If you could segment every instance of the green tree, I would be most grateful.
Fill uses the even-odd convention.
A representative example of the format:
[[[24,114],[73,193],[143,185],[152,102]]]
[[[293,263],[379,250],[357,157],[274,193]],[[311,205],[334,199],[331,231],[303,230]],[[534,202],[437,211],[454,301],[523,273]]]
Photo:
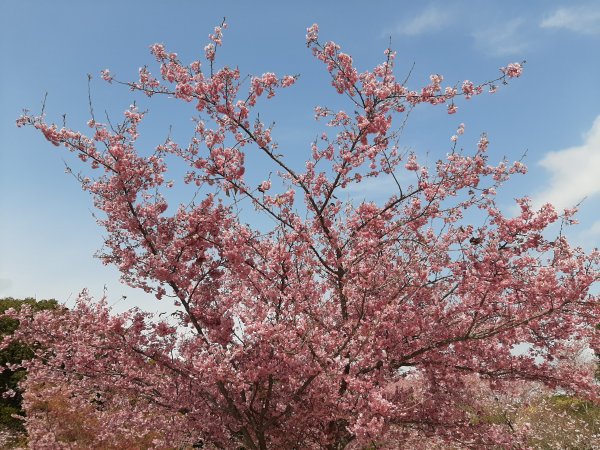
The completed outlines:
[[[0,372],[0,414],[0,428],[22,431],[23,427],[22,422],[12,415],[23,415],[21,406],[22,396],[18,383],[26,377],[26,370],[22,369],[10,370],[6,369]],[[29,305],[34,312],[45,310],[55,309],[60,306],[55,299],[38,301],[32,298],[18,299],[8,297],[0,299],[0,338],[10,335],[16,330],[19,324],[17,320],[3,314],[9,309],[19,310],[25,305]],[[8,364],[18,364],[22,361],[33,357],[33,351],[27,346],[18,342],[13,342],[0,351],[0,367],[4,368]],[[15,395],[10,395],[13,391]]]

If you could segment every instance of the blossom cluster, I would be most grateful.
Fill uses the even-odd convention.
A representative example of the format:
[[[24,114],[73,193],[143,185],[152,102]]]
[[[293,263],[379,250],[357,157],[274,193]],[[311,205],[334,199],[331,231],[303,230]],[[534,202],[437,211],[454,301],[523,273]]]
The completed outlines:
[[[321,43],[317,24],[308,28],[305,42],[330,75],[334,90],[349,99],[346,111],[317,106],[314,116],[326,126],[311,145],[304,164],[297,167],[279,150],[273,127],[257,111],[258,106],[294,84],[298,76],[271,73],[242,78],[239,68],[217,67],[216,49],[222,44],[224,24],[210,34],[204,60],[184,64],[161,43],[150,48],[159,65],[155,75],[144,65],[135,81],[122,83],[105,70],[104,79],[150,96],[163,95],[194,105],[198,113],[191,140],[182,146],[170,138],[145,155],[137,142],[145,114],[131,105],[119,126],[89,121],[90,135],[49,124],[43,116],[23,115],[17,125],[35,127],[52,144],[68,148],[93,170],[79,176],[83,188],[91,193],[107,236],[101,260],[119,268],[124,282],[163,300],[170,298],[178,310],[169,321],[136,310],[119,315],[83,294],[73,310],[35,315],[23,310],[15,338],[34,343],[38,358],[27,363],[26,422],[32,445],[42,448],[60,447],[66,439],[61,419],[85,415],[76,423],[88,448],[168,448],[201,445],[217,448],[392,448],[417,442],[426,436],[446,447],[461,444],[471,448],[522,444],[527,434],[481,418],[489,397],[473,395],[472,382],[500,396],[516,381],[533,381],[597,400],[598,390],[588,369],[563,364],[571,338],[600,349],[594,325],[600,321],[600,306],[593,290],[599,276],[600,254],[571,247],[563,235],[551,240],[546,231],[554,222],[573,220],[573,211],[558,212],[549,204],[535,211],[527,198],[518,199],[519,213],[511,218],[496,204],[496,192],[511,175],[527,171],[521,162],[490,163],[488,136],[484,133],[470,152],[453,151],[432,165],[400,149],[398,120],[418,105],[445,105],[454,114],[462,98],[469,99],[521,75],[521,64],[509,64],[494,81],[445,86],[442,75],[432,75],[426,85],[412,90],[394,76],[395,52],[386,49],[383,63],[362,73],[336,42]],[[348,190],[369,179],[381,181],[385,176],[396,184],[384,201],[355,200]],[[241,212],[250,205],[273,222],[272,230],[256,229],[247,224]],[[192,200],[176,203],[171,200],[186,185],[194,191]],[[259,160],[257,178],[246,174],[246,160]],[[175,158],[186,174],[170,176],[169,165]],[[529,352],[516,355],[514,345],[528,343]],[[461,122],[452,139],[455,143],[466,128]],[[42,412],[42,397],[57,399]],[[481,222],[467,222],[468,215],[483,215]]]

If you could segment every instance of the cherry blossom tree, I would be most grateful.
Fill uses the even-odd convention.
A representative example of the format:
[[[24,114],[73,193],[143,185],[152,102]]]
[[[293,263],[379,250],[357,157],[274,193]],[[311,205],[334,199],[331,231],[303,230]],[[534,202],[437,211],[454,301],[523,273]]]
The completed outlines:
[[[103,79],[152,96],[167,96],[195,106],[198,115],[191,141],[182,145],[169,138],[147,155],[137,148],[138,129],[146,113],[131,105],[119,126],[90,119],[88,134],[51,124],[42,116],[23,114],[17,125],[35,127],[55,146],[64,146],[94,170],[77,175],[84,190],[91,192],[107,235],[101,261],[118,266],[124,282],[162,299],[172,297],[178,310],[170,321],[137,310],[115,315],[104,300],[95,302],[84,293],[69,313],[13,313],[22,323],[13,338],[36,343],[38,358],[26,364],[30,374],[25,384],[26,425],[35,448],[66,448],[65,439],[39,407],[43,398],[60,398],[62,414],[85,413],[97,435],[83,445],[125,449],[123,429],[153,448],[388,448],[424,445],[426,437],[444,447],[518,446],[524,435],[503,423],[480,419],[484,406],[469,387],[475,378],[501,396],[515,382],[533,381],[595,401],[598,391],[590,371],[559,365],[573,339],[599,350],[593,325],[600,321],[598,298],[589,291],[598,280],[599,253],[571,247],[562,233],[549,239],[547,228],[555,223],[570,224],[575,210],[556,211],[549,203],[535,211],[527,198],[517,199],[519,211],[514,218],[503,213],[496,202],[496,191],[511,175],[527,171],[521,162],[488,163],[488,138],[483,134],[475,149],[463,153],[458,145],[465,126],[459,126],[446,158],[427,166],[415,154],[400,150],[400,132],[406,115],[421,104],[441,105],[454,114],[457,102],[488,92],[521,75],[521,63],[508,64],[495,80],[477,84],[470,81],[444,87],[442,76],[433,74],[425,87],[412,90],[394,74],[394,51],[386,50],[381,65],[362,73],[336,43],[319,41],[317,24],[307,29],[306,44],[330,74],[332,87],[348,101],[346,112],[317,106],[314,116],[327,127],[307,153],[305,166],[296,167],[276,144],[273,127],[258,114],[258,105],[297,82],[297,76],[262,75],[244,78],[238,68],[216,66],[224,26],[216,27],[205,50],[205,61],[186,64],[159,43],[150,48],[160,67],[158,76],[143,66],[136,81],[123,83],[104,70]],[[396,187],[383,202],[358,201],[344,193],[366,180],[392,179]],[[238,205],[251,205],[275,224],[268,230],[251,228],[240,217]],[[253,183],[245,172],[247,158],[260,161],[263,182]],[[192,188],[195,196],[178,204],[170,199],[180,186]],[[171,160],[186,167],[184,174],[173,174]],[[514,351],[519,343],[528,350]]]

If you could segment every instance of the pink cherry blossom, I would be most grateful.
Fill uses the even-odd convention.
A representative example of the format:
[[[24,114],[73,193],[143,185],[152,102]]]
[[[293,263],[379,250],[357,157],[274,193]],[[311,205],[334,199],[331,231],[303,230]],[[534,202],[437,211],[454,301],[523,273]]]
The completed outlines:
[[[518,63],[511,63],[501,69],[501,70],[507,77],[512,78],[520,77],[522,73],[522,64]]]
[[[268,191],[271,187],[271,182],[268,180],[262,182],[259,188],[262,192]]]
[[[113,78],[109,70],[107,69],[103,70],[102,69],[101,74],[103,79],[108,82],[111,82]]]
[[[46,117],[24,114],[16,125],[34,127],[53,145],[64,147],[90,167],[78,176],[83,189],[91,193],[106,239],[99,259],[118,268],[123,282],[177,307],[172,317],[155,317],[138,309],[116,315],[105,298],[95,302],[85,291],[71,310],[6,313],[20,320],[20,328],[1,345],[17,340],[32,343],[37,357],[23,365],[30,371],[23,384],[29,445],[33,448],[208,448],[287,449],[423,448],[431,441],[439,448],[522,448],[529,427],[518,428],[489,420],[490,397],[511,395],[516,387],[533,383],[598,401],[598,387],[589,368],[567,363],[574,338],[599,352],[600,303],[596,294],[600,254],[571,246],[562,233],[551,239],[552,224],[573,221],[574,210],[559,213],[549,204],[535,210],[528,198],[517,199],[518,213],[506,215],[496,202],[496,193],[512,175],[527,171],[523,163],[491,162],[487,135],[461,153],[454,144],[445,158],[430,163],[402,150],[401,131],[408,111],[419,105],[445,105],[452,114],[458,103],[521,74],[521,65],[510,64],[496,80],[443,86],[443,76],[433,74],[424,86],[408,86],[394,72],[395,53],[389,49],[374,69],[361,71],[336,42],[320,42],[317,24],[307,28],[306,43],[330,76],[336,108],[314,108],[320,129],[300,165],[278,145],[272,119],[259,112],[259,106],[295,83],[296,76],[268,72],[246,78],[241,70],[219,65],[216,50],[222,44],[224,23],[211,34],[205,50],[206,67],[197,60],[185,65],[161,43],[150,48],[158,63],[155,71],[143,65],[137,81],[119,83],[150,96],[163,95],[194,106],[201,119],[194,119],[189,142],[162,141],[148,153],[138,140],[145,113],[133,105],[126,109],[121,125],[89,122],[89,135],[50,123]],[[356,198],[353,189],[370,180],[384,182],[391,186],[385,199]],[[272,227],[248,225],[252,208]],[[192,198],[175,199],[189,187]],[[526,352],[515,353],[515,345],[528,344]],[[452,140],[463,134],[465,126],[460,124]]]

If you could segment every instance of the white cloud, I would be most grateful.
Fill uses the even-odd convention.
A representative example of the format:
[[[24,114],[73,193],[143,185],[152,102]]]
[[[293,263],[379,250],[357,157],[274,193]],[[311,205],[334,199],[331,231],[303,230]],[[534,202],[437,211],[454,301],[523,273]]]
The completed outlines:
[[[504,23],[490,26],[473,33],[474,38],[477,46],[486,53],[500,56],[507,55],[517,55],[521,56],[528,46],[527,42],[524,41],[522,33],[525,24],[525,20],[521,18],[516,18]]]
[[[534,204],[539,206],[544,203],[549,202],[560,209],[574,206],[585,198],[590,198],[600,194],[600,114],[595,120],[591,128],[585,135],[583,145],[572,147],[549,153],[540,161],[540,165],[550,172],[549,186],[544,190],[534,197]]]
[[[539,27],[546,28],[554,28],[563,29],[584,34],[600,34],[600,8],[597,6],[577,6],[569,8],[559,8],[541,22]]]
[[[411,20],[400,23],[396,28],[392,30],[392,34],[414,36],[431,32],[438,31],[450,23],[453,19],[453,13],[448,10],[443,10],[432,5]]]

